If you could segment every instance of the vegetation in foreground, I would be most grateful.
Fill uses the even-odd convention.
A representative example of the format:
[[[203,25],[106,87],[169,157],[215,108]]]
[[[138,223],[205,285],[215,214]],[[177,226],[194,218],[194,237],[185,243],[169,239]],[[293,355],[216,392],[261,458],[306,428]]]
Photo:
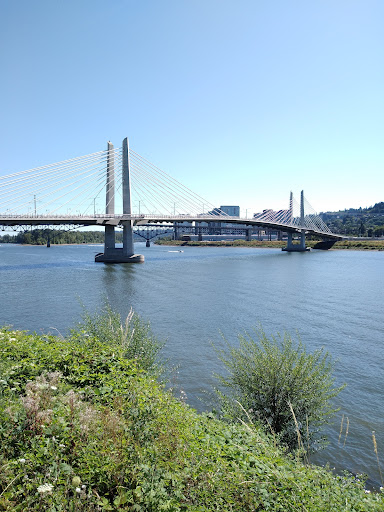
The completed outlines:
[[[0,330],[0,468],[0,510],[13,511],[207,511],[379,511],[384,509],[384,500],[381,494],[366,493],[362,484],[350,476],[335,476],[330,470],[303,464],[297,456],[288,454],[276,444],[275,438],[255,423],[231,424],[218,420],[211,414],[199,415],[165,390],[155,377],[159,372],[153,356],[146,361],[139,339],[157,358],[159,346],[138,318],[134,331],[132,320],[117,329],[116,317],[111,321],[107,314],[94,331],[88,317],[68,338],[33,335],[4,328]],[[109,334],[108,324],[114,326],[116,337]]]

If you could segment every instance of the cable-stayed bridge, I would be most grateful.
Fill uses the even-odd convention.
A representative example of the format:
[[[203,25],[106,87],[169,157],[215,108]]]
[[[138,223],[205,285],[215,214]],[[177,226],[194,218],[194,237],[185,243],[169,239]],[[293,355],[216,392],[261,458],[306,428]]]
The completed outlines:
[[[320,236],[324,241],[319,243],[319,248],[328,248],[342,236],[332,233],[306,200],[302,191],[299,204],[290,194],[288,207],[279,211],[265,210],[249,218],[232,217],[183,185],[130,148],[126,138],[120,148],[116,148],[109,142],[106,150],[76,158],[0,177],[0,225],[3,229],[7,226],[105,226],[105,248],[103,253],[96,256],[96,261],[113,262],[140,262],[144,260],[143,256],[134,254],[133,231],[136,226],[172,224],[176,227],[193,226],[197,233],[206,225],[218,226],[227,225],[243,227],[250,232],[254,226],[274,229],[286,232],[288,238],[286,251],[306,251],[305,234]],[[117,248],[115,242],[115,231],[116,227],[123,228],[123,248]],[[300,243],[293,243],[294,234],[299,234]]]

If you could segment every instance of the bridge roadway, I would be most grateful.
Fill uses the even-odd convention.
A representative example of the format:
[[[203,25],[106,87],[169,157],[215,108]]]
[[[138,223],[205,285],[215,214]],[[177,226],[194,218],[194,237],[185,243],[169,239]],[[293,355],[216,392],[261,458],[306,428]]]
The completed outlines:
[[[133,226],[138,226],[148,224],[176,223],[193,222],[217,223],[222,222],[251,227],[253,226],[264,227],[294,233],[301,233],[303,228],[283,223],[269,221],[265,220],[224,216],[196,215],[198,216],[179,215],[132,214],[128,215],[106,214],[84,215],[44,215],[22,214],[18,215],[0,214],[0,226],[39,226],[48,225],[52,226],[59,225],[94,226],[123,226],[125,222],[131,221]],[[306,234],[310,234],[317,235],[332,240],[339,240],[346,239],[347,237],[310,228],[304,228]]]

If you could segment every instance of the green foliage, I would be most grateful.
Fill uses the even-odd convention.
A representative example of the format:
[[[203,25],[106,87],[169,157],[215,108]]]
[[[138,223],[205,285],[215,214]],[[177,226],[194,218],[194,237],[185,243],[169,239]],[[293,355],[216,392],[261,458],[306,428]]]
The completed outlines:
[[[12,243],[38,245],[46,245],[49,239],[51,244],[71,244],[94,243],[104,243],[104,231],[77,231],[73,229],[69,230],[47,229],[32,229],[18,232],[15,236],[7,234],[0,236],[0,243]],[[116,233],[116,242],[122,242],[122,233],[118,231]]]
[[[336,476],[325,468],[306,467],[298,461],[285,456],[261,428],[224,423],[209,415],[199,415],[166,392],[153,377],[138,366],[138,360],[127,360],[118,344],[71,337],[67,339],[33,335],[0,328],[0,511],[67,511],[90,511],[197,512],[226,511],[317,512],[321,510],[375,512],[383,510],[384,502],[382,494],[365,494],[362,484],[349,476]]]
[[[331,399],[339,393],[343,386],[338,388],[333,386],[334,382],[332,375],[333,366],[330,355],[322,350],[309,354],[301,342],[294,344],[289,334],[268,338],[261,328],[255,331],[256,339],[247,334],[239,336],[239,347],[233,347],[227,341],[227,349],[217,351],[228,372],[226,376],[218,376],[222,389],[217,391],[223,414],[235,421],[239,418],[245,421],[249,419],[253,422],[262,424],[278,436],[280,441],[292,449],[300,448],[313,449],[319,447],[321,427],[327,423],[335,411],[331,404]],[[223,390],[228,390],[228,396]]]
[[[71,332],[70,339],[75,342],[80,344],[97,342],[112,346],[117,345],[122,351],[125,358],[137,360],[139,366],[144,370],[159,374],[165,371],[166,362],[160,359],[160,353],[165,343],[159,342],[151,331],[149,323],[142,321],[138,315],[131,310],[123,323],[119,313],[115,312],[107,302],[100,312],[91,314],[84,308],[82,321]]]
[[[350,209],[334,212],[321,213],[321,217],[328,226],[334,233],[345,234],[351,236],[382,236],[382,228],[384,224],[384,204],[383,202],[377,203],[373,206],[368,208]]]

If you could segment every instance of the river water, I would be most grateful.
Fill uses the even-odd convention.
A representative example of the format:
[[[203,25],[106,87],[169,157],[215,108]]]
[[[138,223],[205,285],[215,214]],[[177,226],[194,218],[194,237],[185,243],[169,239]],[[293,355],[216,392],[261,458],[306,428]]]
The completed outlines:
[[[82,304],[91,312],[101,308],[107,299],[124,317],[132,308],[150,323],[156,336],[166,342],[165,355],[180,366],[176,384],[184,390],[189,404],[199,410],[204,408],[201,398],[215,383],[213,373],[223,369],[211,344],[222,346],[221,332],[232,344],[237,342],[236,335],[261,324],[267,333],[298,333],[309,351],[325,347],[337,361],[335,373],[337,384],[348,384],[334,403],[340,408],[334,423],[327,431],[330,443],[327,449],[313,456],[313,462],[368,475],[375,483],[380,480],[372,439],[372,430],[376,431],[379,455],[384,462],[384,408],[383,397],[384,375],[384,252],[342,251],[312,251],[308,253],[287,253],[274,249],[183,247],[181,253],[175,247],[155,246],[146,249],[144,244],[136,243],[136,251],[145,255],[144,265],[107,265],[94,263],[94,255],[102,248],[92,245],[58,246],[18,246],[4,243],[0,247],[0,325],[10,324],[19,329],[41,332],[65,333],[81,318]],[[349,419],[349,432],[344,444],[344,434],[338,444],[342,414]]]

